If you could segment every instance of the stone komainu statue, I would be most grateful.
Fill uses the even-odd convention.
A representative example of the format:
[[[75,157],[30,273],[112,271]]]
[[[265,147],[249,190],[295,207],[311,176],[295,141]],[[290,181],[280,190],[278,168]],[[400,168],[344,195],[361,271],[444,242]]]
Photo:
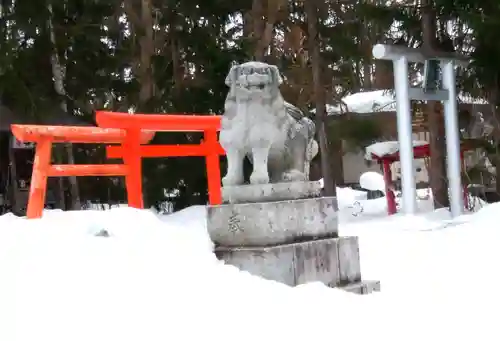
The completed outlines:
[[[283,81],[276,66],[258,62],[248,62],[243,64],[232,66],[225,82],[230,88],[225,104],[225,112],[222,118],[222,126],[219,140],[226,152],[228,164],[228,170],[226,175],[222,180],[224,186],[232,186],[244,184],[243,167],[244,158],[248,157],[253,166],[253,171],[250,177],[250,184],[260,184],[297,181],[307,181],[309,177],[310,162],[318,152],[318,143],[314,140],[315,124],[297,108],[290,104],[285,102],[278,88]]]

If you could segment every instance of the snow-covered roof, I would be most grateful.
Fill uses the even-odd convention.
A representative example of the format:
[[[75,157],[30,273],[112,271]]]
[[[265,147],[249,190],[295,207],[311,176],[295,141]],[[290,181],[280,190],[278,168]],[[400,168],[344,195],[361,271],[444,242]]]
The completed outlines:
[[[328,114],[339,114],[347,112],[363,114],[382,111],[390,111],[395,110],[395,95],[388,90],[379,90],[375,91],[361,92],[345,96],[342,100],[343,105],[327,105],[327,110]]]
[[[361,92],[356,93],[345,96],[342,100],[342,105],[327,105],[327,111],[329,115],[338,115],[346,112],[362,114],[366,114],[376,112],[396,111],[396,103],[395,92],[391,89],[387,89],[385,90],[381,90]],[[481,99],[475,99],[463,94],[459,94],[459,101],[463,103],[472,104],[487,104],[487,102]]]
[[[385,156],[390,155],[399,151],[399,141],[384,141],[382,142],[378,142],[366,147],[365,152],[365,156],[364,156],[366,160],[372,160],[374,155],[375,156],[380,158]],[[428,141],[414,140],[413,143],[413,147],[423,146],[428,144]]]

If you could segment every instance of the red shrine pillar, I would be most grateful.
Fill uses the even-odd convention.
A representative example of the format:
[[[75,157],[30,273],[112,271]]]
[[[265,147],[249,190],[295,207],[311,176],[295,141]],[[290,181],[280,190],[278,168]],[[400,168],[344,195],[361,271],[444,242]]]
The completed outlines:
[[[393,190],[392,181],[392,174],[390,166],[392,162],[390,160],[383,158],[382,160],[384,180],[385,186],[385,193],[387,202],[387,206],[388,214],[391,215],[395,214],[397,211],[395,197]]]

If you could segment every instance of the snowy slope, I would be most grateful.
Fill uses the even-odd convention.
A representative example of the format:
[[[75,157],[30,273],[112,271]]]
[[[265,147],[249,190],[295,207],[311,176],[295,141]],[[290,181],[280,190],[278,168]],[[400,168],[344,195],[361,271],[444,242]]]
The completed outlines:
[[[377,199],[363,204],[372,212],[372,218],[355,220],[341,226],[342,235],[360,235],[363,276],[367,279],[381,279],[383,292],[367,296],[359,296],[313,283],[294,288],[259,278],[222,263],[215,258],[205,228],[203,207],[192,207],[172,215],[160,217],[149,211],[121,208],[105,211],[68,212],[48,211],[43,219],[30,221],[6,215],[0,217],[0,341],[82,341],[231,340],[399,340],[500,340],[500,333],[496,325],[496,310],[500,303],[500,295],[494,286],[499,278],[497,263],[500,253],[497,243],[500,233],[496,223],[500,205],[489,205],[475,214],[461,217],[461,225],[443,229],[442,219],[449,219],[446,211],[431,212],[413,217],[384,217],[384,211],[371,206]],[[112,235],[108,238],[93,236],[103,228]],[[355,192],[350,199],[360,198]]]

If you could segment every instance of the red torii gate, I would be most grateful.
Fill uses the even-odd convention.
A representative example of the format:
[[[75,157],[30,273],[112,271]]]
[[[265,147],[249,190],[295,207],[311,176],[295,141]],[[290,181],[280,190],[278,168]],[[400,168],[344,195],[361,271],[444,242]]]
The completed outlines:
[[[50,126],[30,125],[11,125],[12,134],[21,142],[33,142],[37,144],[27,211],[27,218],[38,218],[42,216],[46,193],[48,177],[73,176],[125,176],[129,207],[143,208],[142,187],[142,158],[198,156],[205,157],[207,174],[209,201],[212,205],[222,204],[219,156],[226,154],[218,142],[217,135],[221,125],[221,116],[203,115],[184,115],[134,114],[98,111],[95,116],[99,127]],[[53,143],[98,143],[109,144],[106,149],[108,158],[123,159],[123,164],[81,165],[64,165],[51,163],[51,151]],[[157,131],[176,132],[202,132],[204,137],[201,143],[193,145],[147,145]]]
[[[399,151],[384,155],[378,155],[371,153],[372,160],[375,160],[382,165],[385,187],[385,197],[386,195],[388,214],[391,215],[397,213],[396,199],[393,190],[393,186],[391,166],[394,162],[400,161]],[[422,159],[430,157],[430,147],[428,143],[422,145],[414,146],[413,149],[414,159]],[[461,144],[461,150],[460,154],[461,160],[462,170],[465,169],[464,152],[469,149],[463,144]],[[466,209],[468,206],[468,195],[465,183],[463,186],[464,204]]]

